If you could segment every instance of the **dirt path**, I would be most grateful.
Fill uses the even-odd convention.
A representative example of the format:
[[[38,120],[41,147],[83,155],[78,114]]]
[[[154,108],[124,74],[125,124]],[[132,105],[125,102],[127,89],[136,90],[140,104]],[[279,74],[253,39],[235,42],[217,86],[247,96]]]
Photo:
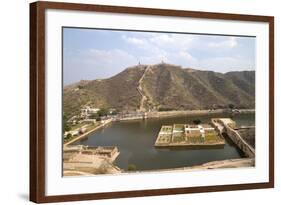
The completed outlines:
[[[151,66],[150,65],[146,67],[144,72],[138,83],[139,84],[137,88],[138,91],[142,97],[141,100],[140,104],[139,111],[146,111],[146,110],[144,106],[145,102],[149,100],[148,99],[144,92],[144,91],[142,87],[142,82],[146,74],[149,70],[150,68],[151,70]]]

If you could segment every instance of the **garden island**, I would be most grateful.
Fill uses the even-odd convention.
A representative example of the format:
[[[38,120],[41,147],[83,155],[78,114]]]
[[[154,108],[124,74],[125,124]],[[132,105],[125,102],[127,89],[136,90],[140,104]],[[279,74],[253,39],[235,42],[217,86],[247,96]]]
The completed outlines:
[[[202,146],[211,146],[224,145],[225,141],[223,137],[215,130],[215,128],[208,124],[192,125],[194,124],[176,124],[172,125],[165,125],[161,127],[160,131],[156,140],[155,145],[157,147],[162,147],[185,146],[189,147],[193,146],[199,147]]]

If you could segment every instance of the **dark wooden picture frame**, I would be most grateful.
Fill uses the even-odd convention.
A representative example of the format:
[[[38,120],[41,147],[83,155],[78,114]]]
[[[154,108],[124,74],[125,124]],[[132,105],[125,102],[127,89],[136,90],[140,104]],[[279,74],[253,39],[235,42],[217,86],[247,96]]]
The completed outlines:
[[[30,4],[30,200],[37,203],[69,201],[99,199],[147,196],[179,194],[236,190],[270,188],[274,188],[274,17],[268,16],[245,15],[218,13],[158,9],[113,6],[95,5],[67,3],[47,2],[36,2]],[[79,11],[117,13],[179,17],[188,17],[206,19],[218,19],[269,23],[269,116],[269,182],[259,183],[240,184],[211,186],[161,189],[147,190],[111,192],[101,193],[90,193],[67,195],[45,196],[45,189],[46,182],[45,177],[45,87],[45,13],[47,9],[66,10]]]

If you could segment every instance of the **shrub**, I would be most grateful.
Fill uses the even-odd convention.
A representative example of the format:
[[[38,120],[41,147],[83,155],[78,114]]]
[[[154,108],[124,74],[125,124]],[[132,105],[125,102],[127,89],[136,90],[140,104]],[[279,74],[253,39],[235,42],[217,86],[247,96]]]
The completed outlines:
[[[136,171],[137,169],[136,165],[134,164],[129,164],[128,167],[128,171]]]
[[[157,110],[161,112],[162,111],[172,111],[174,109],[167,107],[161,107]]]
[[[101,117],[101,116],[105,116],[108,115],[108,110],[104,108],[103,108],[99,110],[97,114]]]
[[[193,123],[197,125],[201,123],[201,120],[200,119],[196,119],[192,121],[194,122]]]
[[[229,104],[228,106],[230,109],[234,109],[235,106],[233,104]]]
[[[70,131],[70,127],[67,122],[66,116],[64,114],[63,117],[63,123],[64,133],[66,131]]]

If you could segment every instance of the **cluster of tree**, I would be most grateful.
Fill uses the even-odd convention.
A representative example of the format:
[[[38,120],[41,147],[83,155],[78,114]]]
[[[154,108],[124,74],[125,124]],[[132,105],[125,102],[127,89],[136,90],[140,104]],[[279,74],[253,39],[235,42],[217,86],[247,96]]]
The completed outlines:
[[[201,124],[201,120],[200,119],[196,119],[192,121],[194,122],[193,123],[197,125]]]
[[[79,89],[83,89],[85,87],[81,85],[78,85],[78,87]]]
[[[234,109],[236,107],[232,104],[230,104],[227,106],[231,109]]]
[[[67,119],[65,115],[63,115],[63,128],[64,132],[70,131],[70,127],[68,123],[67,124]]]
[[[66,137],[63,139],[68,140],[72,138],[72,134],[68,133]]]
[[[226,108],[233,109],[237,107],[238,109],[238,107],[233,104],[230,104],[226,105],[216,105],[211,108],[209,107],[205,107],[202,109],[214,109],[212,110],[218,109],[222,109]],[[159,112],[163,111],[167,111],[178,110],[170,107],[161,107],[159,108],[158,109]],[[239,108],[243,108],[241,105]]]
[[[171,111],[175,109],[168,107],[161,107],[159,108],[158,109],[159,112],[164,111]]]
[[[110,110],[105,108],[101,108],[97,113],[94,113],[90,115],[90,118],[95,119],[98,121],[102,120],[101,119],[101,117],[111,115],[116,115],[117,113],[117,111],[116,110],[110,111]]]

